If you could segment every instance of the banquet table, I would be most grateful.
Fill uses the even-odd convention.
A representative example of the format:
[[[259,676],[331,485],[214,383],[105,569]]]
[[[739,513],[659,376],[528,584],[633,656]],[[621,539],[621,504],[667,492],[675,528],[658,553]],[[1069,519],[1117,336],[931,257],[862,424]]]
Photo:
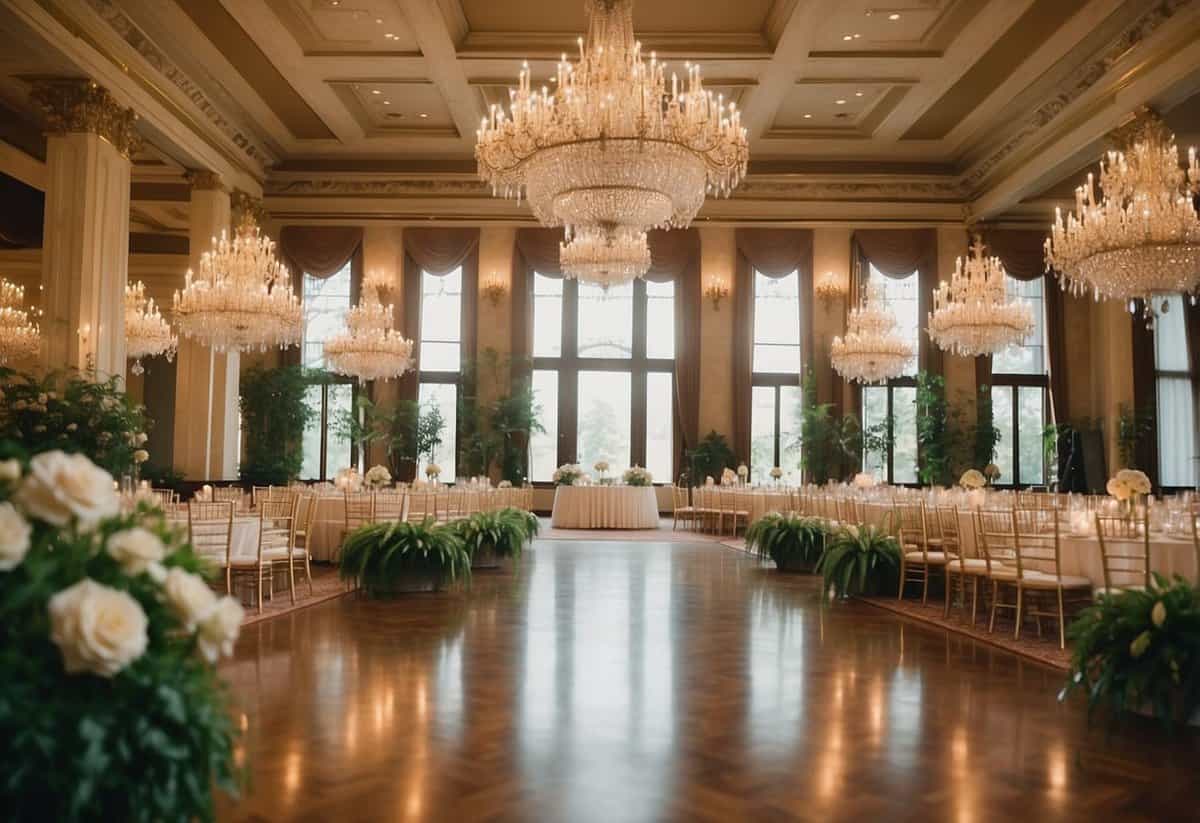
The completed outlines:
[[[552,526],[556,528],[577,529],[656,529],[659,525],[659,514],[655,489],[651,486],[557,486],[552,513]]]
[[[257,516],[249,515],[235,515],[232,524],[230,544],[231,555],[236,558],[257,558],[257,553],[259,536],[260,520]],[[186,535],[189,526],[186,517],[168,517],[169,523]],[[222,556],[221,562],[225,562]]]
[[[311,560],[321,562],[331,562],[337,560],[341,545],[342,533],[345,527],[345,498],[342,493],[320,495],[316,497],[316,510],[311,527],[311,534],[308,540]]]

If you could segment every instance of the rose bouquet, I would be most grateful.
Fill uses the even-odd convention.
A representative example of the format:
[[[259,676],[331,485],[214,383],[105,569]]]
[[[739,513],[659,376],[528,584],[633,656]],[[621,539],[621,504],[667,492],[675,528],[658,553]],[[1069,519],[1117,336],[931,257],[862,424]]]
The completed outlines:
[[[580,466],[573,464],[564,464],[556,469],[552,477],[553,482],[557,485],[573,485],[584,477]]]
[[[623,481],[626,485],[638,487],[650,486],[653,482],[653,477],[651,473],[642,467],[636,465],[627,469],[622,476]]]
[[[602,475],[609,471],[610,466],[608,462],[604,460],[600,460],[595,463],[593,467],[596,472]]]
[[[989,463],[983,468],[982,473],[986,480],[988,485],[992,484],[1001,476],[1001,471],[997,464],[993,463]]]
[[[372,489],[380,489],[389,487],[392,483],[392,477],[390,472],[385,466],[379,465],[375,465],[366,472],[364,479],[366,486]]]
[[[1136,496],[1149,494],[1152,490],[1152,486],[1146,474],[1138,470],[1132,469],[1122,469],[1106,483],[1106,489],[1109,495],[1122,502],[1128,501]]]
[[[721,479],[721,485],[726,486],[737,484],[737,476],[733,470],[729,468],[725,468],[722,472]]]
[[[0,763],[4,776],[5,814],[7,820],[213,820],[213,783],[229,791],[236,789],[234,762],[235,731],[225,693],[212,664],[232,651],[244,613],[232,598],[217,597],[201,575],[202,561],[158,512],[142,505],[122,514],[111,476],[85,457],[55,450],[36,455],[25,468],[6,463],[0,491],[0,668],[5,674],[0,694]]]
[[[744,462],[737,467],[737,475],[739,479],[743,482],[747,479],[749,475],[749,471],[748,467]]]
[[[873,488],[877,483],[876,479],[873,473],[869,472],[859,472],[853,478],[852,483],[854,487],[862,489]]]
[[[770,477],[776,481],[777,485],[783,476],[783,471],[781,467],[777,466],[771,469],[769,473]]]
[[[338,471],[335,477],[335,485],[340,490],[355,492],[359,491],[362,486],[363,480],[357,469],[353,467],[347,467]]]
[[[436,481],[442,471],[439,465],[435,463],[429,463],[425,469],[425,476],[432,481]]]
[[[983,473],[976,469],[968,469],[960,476],[959,485],[965,489],[971,490],[974,489],[981,489],[987,485],[987,481]]]

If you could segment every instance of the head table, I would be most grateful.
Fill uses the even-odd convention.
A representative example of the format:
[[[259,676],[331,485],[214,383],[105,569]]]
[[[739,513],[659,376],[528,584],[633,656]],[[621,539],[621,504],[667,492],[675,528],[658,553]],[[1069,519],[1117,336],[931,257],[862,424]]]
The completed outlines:
[[[586,486],[561,485],[556,488],[552,514],[552,524],[553,528],[572,529],[656,529],[659,525],[659,514],[656,494],[653,486],[590,485]]]

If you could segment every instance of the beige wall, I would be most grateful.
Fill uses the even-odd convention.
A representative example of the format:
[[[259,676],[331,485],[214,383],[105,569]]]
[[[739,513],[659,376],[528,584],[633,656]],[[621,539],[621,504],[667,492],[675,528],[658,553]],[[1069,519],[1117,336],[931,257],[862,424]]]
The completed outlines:
[[[1122,405],[1132,408],[1134,401],[1133,384],[1132,335],[1131,319],[1123,303],[1111,301],[1091,304],[1090,323],[1091,404],[1089,417],[1097,417],[1101,420],[1105,436],[1107,469],[1110,474],[1120,467],[1117,444],[1117,419]]]
[[[943,371],[945,379],[947,400],[954,406],[963,408],[965,412],[965,422],[973,422],[976,414],[976,382],[975,359],[956,355],[949,352],[943,352]],[[949,281],[954,271],[957,258],[967,256],[969,240],[967,232],[960,227],[939,227],[938,232],[938,281]],[[919,319],[922,327],[921,335],[928,340],[924,328],[926,317]]]
[[[713,301],[704,296],[701,314],[701,330],[700,351],[701,361],[699,430],[702,437],[712,429],[731,438],[733,426],[733,356],[734,270],[736,259],[736,247],[733,227],[706,227],[699,228],[701,243],[701,276],[702,290],[707,290],[710,285],[721,284],[729,289],[729,295],[714,306]]]
[[[813,230],[813,271],[815,280],[819,281],[824,273],[831,271],[837,275],[847,289],[849,284],[851,229],[839,227],[831,228],[821,227]],[[813,352],[805,355],[806,364],[825,364],[829,362],[832,339],[845,332],[846,296],[836,298],[816,300],[813,309]],[[832,369],[817,367],[817,393],[820,402],[835,402]]]
[[[484,352],[490,349],[495,351],[503,364],[511,353],[512,311],[512,268],[516,229],[512,227],[499,227],[487,226],[480,231],[477,353],[482,366]],[[485,368],[480,371],[478,391],[482,400],[494,399],[506,393],[509,376],[505,368],[494,374]],[[504,287],[504,292],[493,303],[484,292],[492,280]]]

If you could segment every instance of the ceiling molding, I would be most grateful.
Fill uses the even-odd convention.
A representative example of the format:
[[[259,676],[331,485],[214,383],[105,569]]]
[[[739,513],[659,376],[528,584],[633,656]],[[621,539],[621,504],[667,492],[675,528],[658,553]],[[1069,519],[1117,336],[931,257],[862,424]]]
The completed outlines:
[[[662,58],[711,58],[749,60],[769,60],[775,51],[763,33],[721,32],[637,32],[645,53],[655,52]],[[491,59],[518,55],[528,59],[557,60],[565,52],[571,59],[578,54],[577,39],[581,32],[504,32],[470,31],[458,47],[457,54],[462,59]]]

